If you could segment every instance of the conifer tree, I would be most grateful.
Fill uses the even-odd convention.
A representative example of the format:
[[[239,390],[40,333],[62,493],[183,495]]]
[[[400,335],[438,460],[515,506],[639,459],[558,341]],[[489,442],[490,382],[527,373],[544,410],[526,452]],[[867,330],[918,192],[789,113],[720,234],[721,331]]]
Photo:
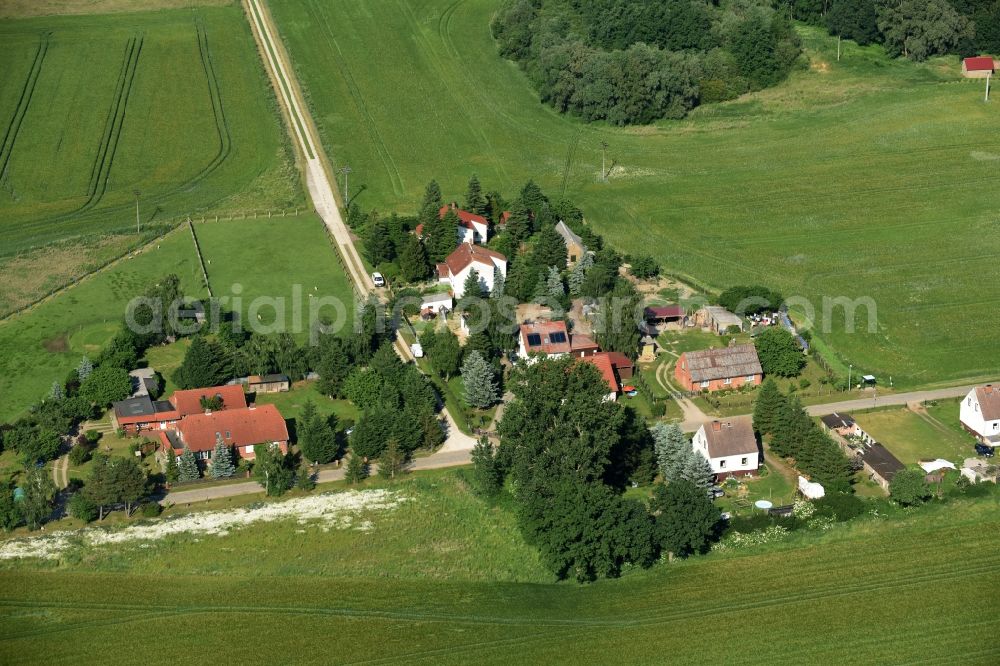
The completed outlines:
[[[311,400],[305,403],[300,417],[296,420],[297,428],[298,445],[301,452],[308,460],[321,464],[327,463],[335,458],[338,451],[335,428],[331,421],[333,417],[325,419],[318,414]]]
[[[552,225],[547,225],[537,234],[533,251],[535,260],[540,267],[547,268],[554,266],[561,270],[565,269],[567,260],[567,252],[565,242]]]
[[[364,248],[366,257],[372,265],[377,265],[385,261],[391,261],[395,256],[395,250],[387,222],[372,212],[372,219],[365,233]]]
[[[178,463],[179,468],[178,481],[192,481],[200,478],[200,473],[197,461],[192,451],[185,445]]]
[[[177,481],[179,476],[178,459],[172,447],[173,446],[167,446],[163,466],[164,475],[167,482],[173,482]]]
[[[555,266],[551,266],[548,271],[546,282],[546,288],[548,296],[553,303],[560,303],[565,295],[565,290],[559,270]]]
[[[680,474],[680,478],[687,481],[700,488],[707,488],[712,485],[714,478],[710,463],[699,451],[690,450],[686,457]]]
[[[469,180],[464,207],[467,211],[480,215],[484,214],[486,210],[486,200],[483,195],[480,183],[476,175],[474,173]]]
[[[664,481],[671,482],[679,479],[685,463],[688,457],[693,451],[690,441],[677,424],[670,424],[658,423],[652,430],[657,464]]]
[[[473,486],[476,493],[487,498],[492,498],[498,495],[503,483],[503,477],[497,461],[495,452],[491,443],[486,437],[482,437],[477,442],[472,451],[471,456],[474,467],[474,481]]]
[[[405,462],[405,454],[400,448],[398,440],[393,436],[386,442],[386,446],[379,458],[378,472],[380,477],[387,479],[393,479],[403,471],[403,466]]]
[[[214,478],[229,478],[235,473],[236,469],[232,461],[232,455],[231,448],[225,443],[220,435],[218,435],[213,453],[211,464],[211,476]]]
[[[440,209],[442,206],[442,197],[440,188],[435,180],[431,180],[426,187],[424,196],[419,216],[420,223],[424,225],[425,232],[429,224],[434,220],[438,219]]]
[[[586,271],[593,265],[593,257],[589,253],[585,253],[574,265],[569,274],[567,280],[569,287],[570,295],[577,296],[581,295],[586,275]]]
[[[485,359],[482,353],[476,349],[467,354],[461,370],[465,391],[465,397],[468,404],[473,408],[485,409],[499,401],[500,395],[493,369]]]
[[[431,273],[424,244],[414,235],[408,235],[399,256],[399,263],[401,275],[404,281],[415,282],[425,279]]]
[[[485,291],[478,271],[472,267],[463,285],[463,291],[462,300],[483,298]]]
[[[208,341],[202,336],[198,335],[194,337],[181,365],[174,373],[173,378],[179,388],[186,389],[210,387],[219,385],[227,379],[228,371],[225,355],[218,344]]]
[[[50,398],[57,401],[62,400],[65,396],[63,384],[57,380],[53,382],[50,392]]]
[[[79,379],[81,382],[87,378],[93,370],[93,365],[89,358],[85,355],[82,358],[77,368],[77,372]]]
[[[785,398],[778,388],[776,382],[770,377],[765,379],[761,386],[754,404],[753,419],[754,430],[761,435],[773,433],[776,420],[785,403]]]
[[[498,299],[504,295],[505,283],[505,278],[504,273],[498,266],[494,266],[494,275],[493,288],[490,294],[491,298]]]
[[[368,477],[368,468],[362,457],[352,452],[349,458],[345,474],[345,480],[351,484],[356,484]]]

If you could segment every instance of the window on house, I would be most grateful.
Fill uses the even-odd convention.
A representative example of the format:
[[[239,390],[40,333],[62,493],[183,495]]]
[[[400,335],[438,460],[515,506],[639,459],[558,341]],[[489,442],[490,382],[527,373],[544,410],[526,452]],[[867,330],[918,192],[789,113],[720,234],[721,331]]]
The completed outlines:
[[[748,459],[747,457],[743,457],[742,459],[741,457],[741,466],[746,466],[748,463]]]
[[[249,446],[245,447],[245,451],[248,453],[253,453],[254,451],[254,445],[247,445]]]
[[[724,384],[728,385],[732,384],[732,378],[727,377],[724,381]]]
[[[719,465],[720,469],[724,469],[726,466],[726,462],[725,460],[721,460],[719,463]]]
[[[747,375],[745,379],[747,382],[751,382],[755,381],[755,375]]]
[[[226,431],[225,434],[225,438],[227,439],[231,439],[231,433],[230,431]]]
[[[703,388],[707,388],[710,386],[710,382],[708,381],[702,381],[699,385]]]

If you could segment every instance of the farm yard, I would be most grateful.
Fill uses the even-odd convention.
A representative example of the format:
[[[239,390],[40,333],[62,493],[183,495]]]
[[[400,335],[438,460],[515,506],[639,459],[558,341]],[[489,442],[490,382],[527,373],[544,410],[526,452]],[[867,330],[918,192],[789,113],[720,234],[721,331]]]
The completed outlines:
[[[305,88],[331,160],[350,164],[360,206],[381,210],[415,210],[427,180],[437,178],[447,196],[460,196],[470,174],[512,196],[524,181],[533,177],[552,197],[565,193],[583,206],[589,222],[617,248],[626,253],[654,253],[667,269],[720,288],[733,284],[764,282],[790,296],[806,297],[822,315],[822,297],[872,298],[877,305],[878,329],[868,334],[865,308],[859,309],[856,334],[846,331],[840,309],[817,332],[848,364],[893,381],[898,388],[984,377],[1000,371],[992,331],[976,323],[1000,313],[1000,303],[980,286],[997,282],[1000,235],[995,233],[995,195],[986,184],[990,167],[1000,156],[1000,118],[982,103],[982,84],[959,79],[957,59],[937,59],[921,65],[887,59],[880,47],[859,47],[845,41],[841,62],[836,62],[836,40],[809,28],[798,28],[811,64],[778,87],[728,103],[698,109],[686,120],[625,129],[576,122],[540,104],[522,72],[497,56],[487,27],[496,3],[491,0],[404,2],[310,0],[271,6]],[[608,184],[599,182],[602,140],[614,165]]]
[[[4,128],[0,164],[0,254],[9,255],[61,239],[87,237],[136,228],[135,191],[139,191],[140,219],[145,224],[171,220],[195,211],[293,208],[304,202],[291,156],[253,40],[238,5],[149,13],[41,17],[0,21],[3,48],[0,55],[0,127]]]
[[[472,498],[454,470],[411,477],[391,488],[398,502],[393,508],[373,508],[347,526],[324,529],[324,518],[290,517],[214,534],[153,536],[152,522],[146,526],[147,540],[84,548],[82,536],[74,539],[55,565],[42,559],[0,562],[0,652],[10,664],[74,658],[113,664],[162,657],[162,622],[169,617],[174,651],[196,654],[207,644],[222,640],[263,661],[279,661],[291,654],[323,662],[328,656],[315,637],[336,635],[338,661],[383,661],[404,654],[410,663],[492,663],[508,661],[512,649],[529,660],[562,662],[613,653],[630,662],[655,662],[667,654],[680,661],[698,661],[723,626],[753,626],[754,638],[740,648],[740,661],[872,662],[884,660],[891,643],[891,662],[936,661],[990,663],[997,655],[989,618],[996,613],[995,595],[983,594],[984,582],[999,563],[991,538],[998,526],[996,498],[947,504],[885,519],[865,518],[830,530],[744,551],[723,552],[628,573],[623,579],[585,585],[552,583],[533,550],[517,537],[510,512]],[[197,525],[207,530],[219,520],[208,517],[241,510],[215,506]],[[261,631],[275,614],[283,618],[283,631]],[[859,635],[857,618],[879,617]],[[110,648],[128,632],[129,652]],[[803,538],[823,546],[803,549]]]

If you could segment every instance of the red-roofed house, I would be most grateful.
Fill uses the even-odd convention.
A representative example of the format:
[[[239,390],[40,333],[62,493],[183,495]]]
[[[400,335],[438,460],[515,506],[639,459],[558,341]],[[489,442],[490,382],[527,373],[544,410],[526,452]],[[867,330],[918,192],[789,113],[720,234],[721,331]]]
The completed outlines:
[[[483,287],[489,291],[493,290],[496,271],[498,270],[506,278],[507,261],[504,255],[488,248],[470,243],[462,243],[456,250],[449,255],[445,261],[437,267],[440,281],[450,283],[455,299],[463,298],[465,281],[473,270],[475,270]]]
[[[551,358],[557,358],[570,353],[573,350],[565,321],[541,321],[537,322],[521,324],[519,334],[519,356],[526,359],[531,356],[542,355]]]
[[[459,225],[457,230],[458,240],[459,243],[485,243],[488,239],[488,220],[482,216],[459,208],[455,202],[440,208],[439,215],[443,219],[449,210],[453,211],[459,219]]]
[[[247,404],[243,388],[239,385],[231,385],[187,390],[178,390],[167,400],[153,401],[146,395],[114,403],[112,407],[112,422],[116,428],[121,428],[129,435],[136,435],[140,432],[151,430],[163,430],[172,426],[184,417],[206,411],[201,404],[202,399],[220,398],[223,402],[220,410],[246,408]]]
[[[601,349],[592,338],[586,335],[579,333],[574,333],[571,337],[571,354],[575,357],[584,357],[591,356]]]
[[[994,447],[1000,445],[1000,387],[989,385],[973,388],[962,402],[960,408],[960,422],[966,430],[982,443]]]
[[[680,355],[675,366],[675,377],[684,391],[706,390],[711,391],[737,389],[746,384],[757,385],[761,383],[763,373],[755,347],[751,344],[746,344],[727,347],[685,352]]]
[[[591,363],[597,367],[608,386],[609,390],[606,400],[616,400],[618,395],[622,392],[622,388],[627,380],[632,378],[634,370],[633,362],[625,355],[619,352],[600,352],[583,358],[584,362]]]
[[[181,455],[185,446],[192,451],[199,460],[209,460],[219,438],[235,449],[240,457],[250,459],[255,458],[254,447],[263,444],[277,444],[283,453],[287,453],[289,436],[285,421],[276,407],[270,403],[254,407],[247,407],[190,415],[180,420],[175,427],[158,433],[162,447],[171,447],[176,455]]]
[[[996,68],[996,64],[992,57],[985,56],[983,57],[969,57],[964,59],[962,63],[962,73],[967,78],[985,78],[995,72]]]

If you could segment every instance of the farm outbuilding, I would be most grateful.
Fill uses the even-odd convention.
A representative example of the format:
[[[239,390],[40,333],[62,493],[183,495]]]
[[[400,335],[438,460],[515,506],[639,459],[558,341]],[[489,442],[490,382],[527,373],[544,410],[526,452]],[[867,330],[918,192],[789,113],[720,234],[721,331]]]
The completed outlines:
[[[962,73],[965,78],[986,78],[994,73],[996,69],[996,62],[991,56],[982,56],[978,57],[971,57],[965,58],[962,62]]]
[[[710,329],[717,334],[722,335],[731,329],[735,329],[742,332],[744,327],[744,323],[742,318],[720,306],[707,306],[699,310],[695,315],[695,323],[699,326]]]
[[[880,485],[885,492],[889,493],[889,485],[896,474],[905,467],[891,452],[879,443],[874,443],[867,447],[861,456],[864,469],[868,474],[870,479]]]

